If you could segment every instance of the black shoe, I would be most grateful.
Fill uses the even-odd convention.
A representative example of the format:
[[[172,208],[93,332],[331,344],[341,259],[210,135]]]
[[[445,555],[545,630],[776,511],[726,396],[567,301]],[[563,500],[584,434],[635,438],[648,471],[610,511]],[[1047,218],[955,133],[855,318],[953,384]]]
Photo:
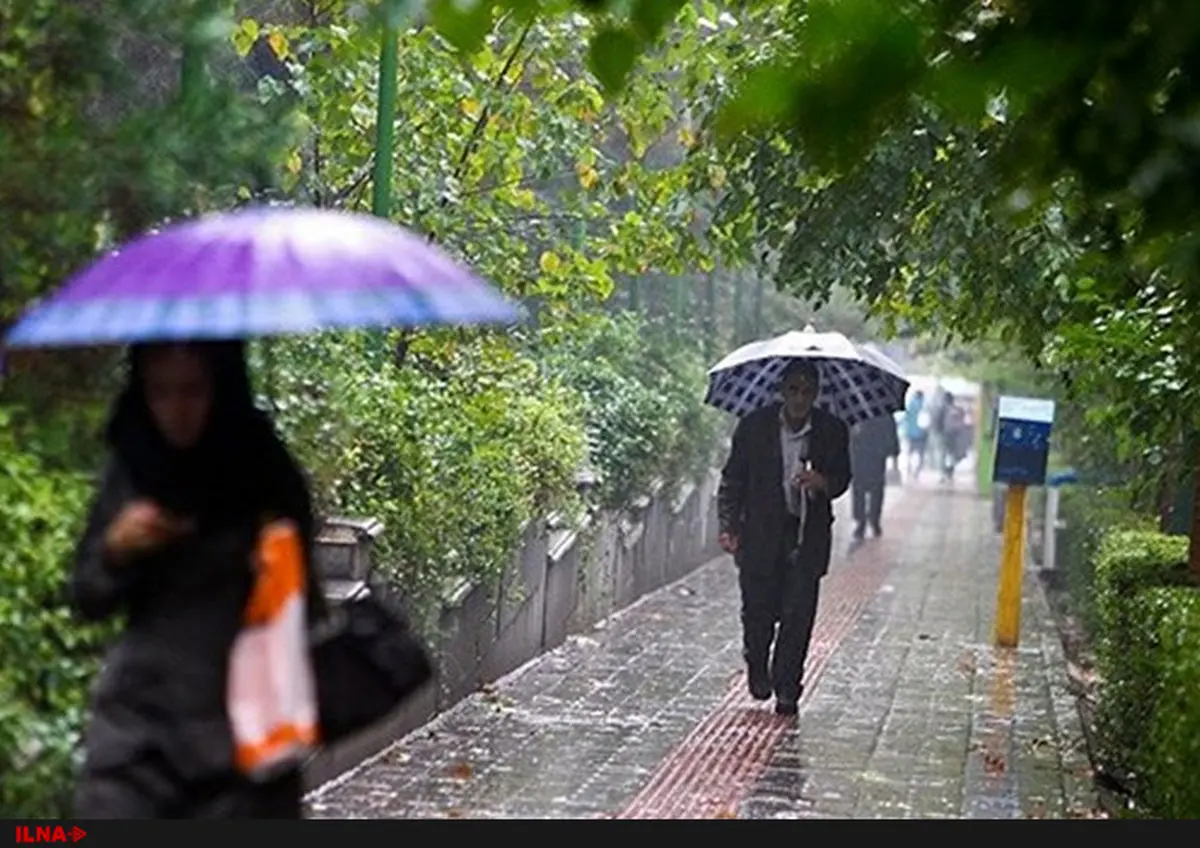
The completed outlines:
[[[872,528],[873,535],[877,538],[883,536],[883,531],[880,525],[876,524]]]
[[[853,539],[856,541],[862,541],[865,536],[865,526],[860,524],[855,529],[853,532]]]
[[[764,701],[770,698],[772,694],[772,687],[769,675],[766,668],[752,665],[747,666],[747,681],[749,693],[754,700]]]
[[[782,716],[793,717],[798,715],[798,702],[794,700],[777,699],[775,706],[775,714]]]

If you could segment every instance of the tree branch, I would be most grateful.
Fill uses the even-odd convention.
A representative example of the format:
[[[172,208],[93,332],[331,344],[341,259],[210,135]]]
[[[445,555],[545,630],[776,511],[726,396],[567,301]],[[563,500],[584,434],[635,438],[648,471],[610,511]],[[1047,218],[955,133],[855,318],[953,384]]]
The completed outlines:
[[[491,116],[490,107],[484,104],[473,126],[453,172],[453,178],[458,181],[465,172],[470,157],[478,147]],[[492,82],[492,89],[499,89],[514,65],[537,19],[531,19],[523,28],[499,72]],[[450,201],[449,195],[443,194],[438,204],[438,208],[444,208]],[[436,234],[431,232],[427,239],[432,242],[436,239]]]

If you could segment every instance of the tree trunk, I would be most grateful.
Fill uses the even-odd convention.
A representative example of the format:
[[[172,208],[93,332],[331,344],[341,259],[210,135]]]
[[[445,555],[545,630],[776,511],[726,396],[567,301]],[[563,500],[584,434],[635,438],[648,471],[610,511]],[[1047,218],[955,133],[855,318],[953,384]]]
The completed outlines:
[[[761,338],[764,333],[764,315],[765,281],[766,274],[761,264],[757,270],[755,284],[755,296],[753,306],[753,333],[755,339]]]
[[[705,299],[705,317],[704,326],[706,355],[710,362],[714,359],[719,348],[718,341],[717,302],[717,291],[716,274],[715,270],[706,274]]]
[[[733,278],[734,286],[733,318],[734,334],[734,345],[741,345],[744,339],[744,296],[745,274],[740,268]]]
[[[1193,492],[1191,516],[1191,531],[1189,535],[1189,553],[1188,558],[1189,568],[1194,577],[1200,580],[1200,447],[1194,455],[1196,464],[1193,470]]]

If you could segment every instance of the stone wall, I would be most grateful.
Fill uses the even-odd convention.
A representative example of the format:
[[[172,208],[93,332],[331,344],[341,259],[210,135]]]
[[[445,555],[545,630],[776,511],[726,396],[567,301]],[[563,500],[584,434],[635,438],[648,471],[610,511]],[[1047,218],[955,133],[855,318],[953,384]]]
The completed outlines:
[[[556,528],[544,520],[526,528],[523,541],[496,586],[461,586],[446,603],[441,614],[439,642],[433,646],[439,678],[385,722],[321,754],[310,763],[306,776],[309,786],[320,785],[364,760],[488,683],[512,671],[656,589],[682,577],[717,555],[716,496],[718,473],[674,492],[661,485],[623,512],[593,515],[580,527]],[[340,584],[353,577],[344,548],[338,550],[333,536],[320,554],[326,572]],[[357,525],[375,534],[381,528],[368,522]]]

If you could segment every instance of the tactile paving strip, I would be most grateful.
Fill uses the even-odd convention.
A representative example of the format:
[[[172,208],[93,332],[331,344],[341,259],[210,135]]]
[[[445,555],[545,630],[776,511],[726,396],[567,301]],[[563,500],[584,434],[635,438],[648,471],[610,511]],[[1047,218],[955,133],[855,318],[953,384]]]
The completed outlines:
[[[775,716],[772,702],[754,702],[745,690],[744,674],[738,674],[723,701],[661,764],[641,792],[614,818],[623,819],[703,819],[736,817],[738,805],[755,782],[794,720]],[[900,548],[889,536],[866,543],[825,577],[806,668],[804,701],[810,695],[827,661],[881,588]],[[907,527],[925,499],[906,496],[887,516],[893,526]]]

